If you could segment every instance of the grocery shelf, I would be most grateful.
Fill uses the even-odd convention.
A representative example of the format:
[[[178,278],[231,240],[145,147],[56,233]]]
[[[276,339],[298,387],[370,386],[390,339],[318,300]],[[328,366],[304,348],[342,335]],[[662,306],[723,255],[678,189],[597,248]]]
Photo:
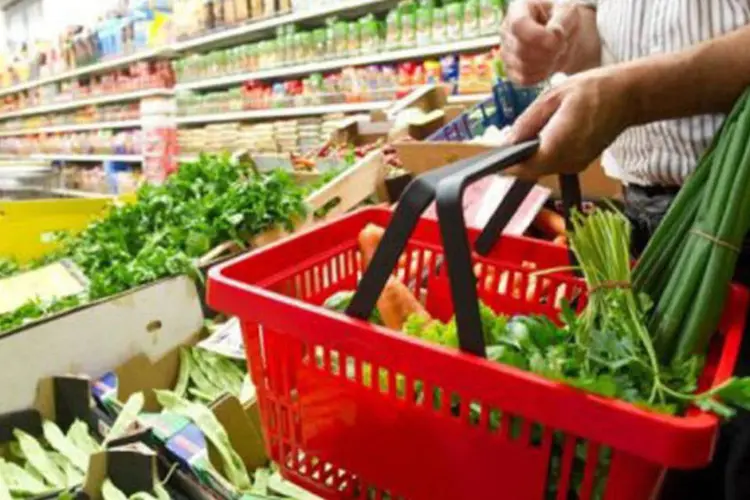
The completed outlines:
[[[77,132],[80,131],[125,129],[130,128],[137,128],[141,126],[141,120],[126,120],[107,122],[98,122],[79,124],[66,124],[42,127],[8,130],[0,130],[0,137],[6,137],[28,135],[34,135],[44,133]]]
[[[172,96],[172,89],[146,89],[132,92],[107,94],[95,97],[64,102],[48,104],[0,114],[0,120],[47,113],[73,109],[89,106],[138,100],[150,97],[165,96]]]
[[[385,9],[396,5],[398,0],[350,0],[334,2],[330,5],[319,9],[307,9],[258,20],[250,21],[243,25],[227,29],[217,30],[216,32],[174,43],[170,48],[174,53],[192,52],[198,52],[251,41],[273,32],[276,28],[293,23],[304,23],[324,18],[333,15],[346,13],[354,17]]]
[[[489,98],[492,94],[487,93],[485,94],[474,94],[456,95],[452,95],[448,97],[448,102],[451,104],[474,104],[482,102]]]
[[[96,162],[113,161],[122,162],[139,163],[143,161],[143,157],[140,155],[128,155],[106,154],[80,154],[58,153],[51,154],[33,154],[29,156],[32,159],[55,161]]]
[[[31,81],[5,88],[0,88],[0,97],[20,92],[37,87],[86,75],[90,75],[105,72],[124,67],[136,62],[153,59],[161,57],[168,57],[173,53],[170,47],[147,50],[126,56],[109,59],[95,64],[85,66],[51,76]]]
[[[189,116],[177,117],[177,125],[201,124],[219,122],[291,117],[313,115],[320,115],[332,113],[342,113],[363,112],[388,108],[393,103],[390,101],[376,101],[370,102],[352,103],[282,108],[276,108],[257,110],[250,110]]]
[[[242,83],[246,81],[281,78],[326,71],[352,66],[362,66],[435,56],[451,53],[487,49],[497,46],[499,41],[497,36],[488,36],[470,40],[466,40],[423,47],[411,48],[329,60],[297,65],[243,73],[182,83],[177,83],[175,90],[199,90],[222,87],[226,87]]]

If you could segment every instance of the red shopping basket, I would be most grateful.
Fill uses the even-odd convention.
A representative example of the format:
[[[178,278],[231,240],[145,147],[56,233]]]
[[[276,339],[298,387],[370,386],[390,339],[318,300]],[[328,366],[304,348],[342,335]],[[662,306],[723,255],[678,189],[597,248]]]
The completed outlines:
[[[256,384],[267,448],[285,477],[326,498],[359,498],[557,500],[602,498],[608,500],[654,498],[666,467],[693,468],[709,463],[718,424],[716,417],[694,410],[684,417],[661,416],[619,401],[589,394],[474,355],[430,344],[321,307],[326,298],[338,291],[356,289],[363,276],[357,241],[358,233],[370,223],[388,227],[381,249],[394,227],[390,210],[368,208],[217,267],[210,272],[208,303],[220,310],[240,317],[252,376]],[[569,264],[566,250],[534,239],[502,236],[483,256],[473,252],[470,265],[482,264],[472,291],[499,313],[558,316],[561,299],[586,296],[582,280],[566,274],[532,276],[530,271]],[[464,305],[455,306],[454,263],[443,244],[447,230],[435,221],[417,220],[405,247],[389,251],[401,258],[394,274],[408,284],[435,317],[446,321]],[[746,290],[733,286],[720,334],[716,335],[701,382],[705,386],[717,385],[731,374],[741,338],[748,297]],[[477,243],[484,235],[469,229],[468,240]],[[471,350],[470,339],[461,338],[462,349]],[[376,267],[377,254],[369,269]]]

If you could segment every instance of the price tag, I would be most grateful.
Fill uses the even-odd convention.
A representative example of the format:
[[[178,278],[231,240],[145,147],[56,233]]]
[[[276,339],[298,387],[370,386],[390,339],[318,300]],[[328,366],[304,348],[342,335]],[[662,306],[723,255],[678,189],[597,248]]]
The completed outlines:
[[[206,339],[199,343],[198,347],[205,349],[230,358],[245,361],[245,349],[239,319],[233,318],[220,327]]]
[[[88,283],[82,272],[71,261],[63,260],[34,270],[0,280],[0,314],[13,311],[34,299],[44,303],[50,302],[54,300],[84,293],[88,287]]]

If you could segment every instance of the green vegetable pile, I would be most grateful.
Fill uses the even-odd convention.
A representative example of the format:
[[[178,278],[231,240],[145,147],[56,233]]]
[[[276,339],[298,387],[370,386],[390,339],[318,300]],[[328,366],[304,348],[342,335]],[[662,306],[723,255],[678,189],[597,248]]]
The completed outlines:
[[[134,394],[126,404],[123,411],[108,433],[104,442],[100,444],[91,436],[87,424],[81,421],[74,422],[66,434],[52,421],[43,422],[43,441],[38,439],[19,429],[13,431],[15,439],[8,447],[8,456],[0,459],[0,500],[18,499],[36,497],[74,488],[81,485],[87,472],[90,456],[103,450],[107,443],[125,436],[135,422],[135,417],[143,406],[143,394]]]
[[[247,376],[245,366],[239,364],[228,358],[201,348],[183,348],[180,352],[180,369],[177,383],[174,389],[174,394],[181,398],[188,395],[191,400],[208,404],[213,403],[225,394],[233,395],[239,398],[244,380]]]
[[[702,356],[693,356],[676,365],[665,366],[659,363],[654,350],[654,341],[646,325],[652,302],[645,294],[638,295],[631,289],[630,248],[630,229],[628,221],[619,213],[599,210],[588,216],[575,214],[570,242],[582,269],[589,291],[589,300],[582,314],[577,316],[569,304],[563,302],[560,317],[561,327],[544,316],[520,316],[509,318],[494,314],[490,308],[481,305],[482,324],[489,359],[516,367],[599,395],[620,399],[651,410],[669,414],[680,414],[691,403],[725,417],[734,416],[733,406],[750,409],[750,379],[731,379],[704,393],[694,394],[703,365]],[[451,347],[458,346],[455,321],[445,324],[414,315],[407,322],[404,328],[406,334]]]
[[[113,208],[107,217],[92,224],[79,234],[63,236],[61,248],[29,267],[35,267],[67,257],[80,268],[90,282],[87,296],[48,304],[30,303],[16,311],[0,315],[0,332],[16,328],[33,319],[91,300],[101,299],[162,278],[183,274],[199,277],[196,261],[218,245],[232,240],[242,247],[253,237],[277,226],[291,230],[295,220],[305,215],[304,189],[296,184],[290,175],[282,171],[275,171],[263,176],[256,175],[248,165],[235,165],[227,157],[203,155],[197,162],[182,164],[179,170],[161,186],[146,185],[139,189],[136,203]],[[0,276],[19,271],[14,264],[6,262],[0,264]]]

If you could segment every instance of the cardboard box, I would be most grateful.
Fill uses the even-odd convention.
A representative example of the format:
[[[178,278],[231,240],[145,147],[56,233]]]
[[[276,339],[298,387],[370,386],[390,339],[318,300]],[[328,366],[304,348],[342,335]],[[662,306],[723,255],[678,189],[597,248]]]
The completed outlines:
[[[400,142],[394,145],[405,169],[414,174],[418,174],[487,152],[492,148],[482,145],[467,143],[445,142]],[[579,175],[583,196],[588,199],[595,199],[610,198],[619,199],[622,195],[622,187],[620,182],[606,176],[598,160]],[[560,189],[557,176],[549,176],[541,179],[537,183],[552,189],[554,197],[560,197]]]
[[[14,429],[20,429],[34,437],[39,438],[43,436],[43,422],[49,421],[55,422],[63,433],[67,432],[71,425],[78,420],[87,422],[92,438],[101,443],[104,435],[96,432],[99,428],[95,425],[90,404],[90,384],[88,379],[68,376],[42,379],[29,396],[35,399],[34,406],[19,407],[13,411],[0,414],[0,445],[14,441]],[[106,448],[90,456],[88,466],[81,484],[65,491],[72,493],[80,491],[90,499],[97,500],[101,498],[102,485],[108,479],[119,489],[128,495],[143,492],[153,492],[157,479],[156,454],[141,443],[142,433],[137,430],[131,430],[122,437],[108,443]],[[57,498],[62,491],[51,491],[39,498]]]
[[[88,304],[41,320],[33,324],[11,332],[0,338],[0,366],[13,367],[0,371],[0,414],[33,406],[35,390],[39,380],[62,373],[83,373],[98,376],[142,353],[152,360],[160,359],[184,343],[187,337],[202,327],[204,318],[200,298],[193,280],[184,276],[164,280],[129,291],[109,299]]]
[[[218,453],[195,425],[180,416],[164,413],[156,398],[155,390],[173,390],[179,377],[181,349],[195,346],[201,338],[196,334],[188,338],[183,344],[155,362],[144,355],[137,355],[97,380],[93,388],[94,399],[114,419],[125,401],[133,394],[140,392],[144,394],[146,402],[141,420],[144,425],[152,428],[154,442],[170,461],[178,463],[184,471],[188,469],[196,482],[208,488],[221,498],[230,499],[237,498],[239,494],[217,471],[223,471],[223,463]],[[263,436],[257,399],[253,395],[249,400],[241,402],[234,396],[225,396],[212,404],[211,409],[228,434],[231,443],[250,473],[267,465],[269,461]],[[239,323],[235,323],[237,330],[239,335]]]

